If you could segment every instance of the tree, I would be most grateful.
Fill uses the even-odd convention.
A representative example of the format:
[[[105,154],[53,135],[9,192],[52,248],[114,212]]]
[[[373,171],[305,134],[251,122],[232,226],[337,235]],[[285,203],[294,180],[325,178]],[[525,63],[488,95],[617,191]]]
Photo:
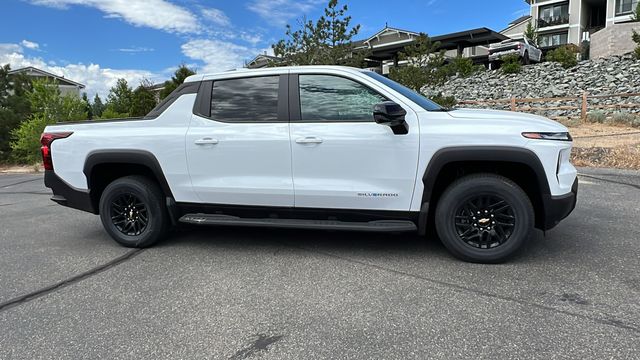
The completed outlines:
[[[127,114],[123,117],[128,117],[130,109],[131,109],[133,93],[126,80],[120,77],[117,81],[115,86],[110,89],[107,100],[106,108],[110,110],[111,112],[121,114]]]
[[[20,74],[9,75],[10,67],[8,64],[0,67],[0,161],[5,161],[9,160],[11,152],[10,142],[11,138],[11,132],[19,126],[20,122],[24,121],[31,113],[31,105],[26,95],[31,89],[31,81],[26,75]]]
[[[526,28],[524,32],[524,37],[525,37],[533,44],[537,46],[538,46],[538,42],[539,38],[538,33],[538,29],[534,26],[532,21],[530,20],[528,23]]]
[[[428,35],[422,33],[412,44],[405,46],[404,50],[399,53],[399,59],[408,61],[406,66],[392,68],[390,74],[390,78],[420,93],[424,86],[437,86],[443,84],[447,77],[447,71],[443,68],[444,62],[444,51],[439,51],[440,46],[440,42],[433,42]]]
[[[27,120],[21,122],[20,125],[11,131],[11,136],[12,140],[10,143],[12,151],[11,155],[14,160],[20,163],[32,164],[40,159],[39,151],[40,147],[39,137],[47,125],[59,122],[87,119],[86,104],[80,97],[69,95],[62,96],[58,87],[57,82],[49,80],[34,80],[32,83],[32,89],[25,94],[30,104],[32,113]]]
[[[635,49],[634,50],[634,57],[638,60],[640,60],[640,33],[639,33],[634,30],[632,30],[632,39],[637,45]],[[632,20],[635,22],[640,22],[640,3],[638,3],[632,15]]]
[[[143,79],[139,86],[134,90],[132,100],[132,104],[130,112],[129,112],[131,116],[136,117],[141,117],[147,115],[156,105],[156,99],[154,95],[150,90],[153,85],[153,83],[146,79]]]
[[[315,22],[304,18],[299,21],[299,29],[293,30],[290,24],[286,26],[285,38],[272,45],[275,55],[283,60],[278,64],[287,65],[336,65],[361,66],[368,52],[364,51],[354,51],[352,44],[352,38],[357,35],[360,29],[360,25],[350,26],[352,18],[346,15],[348,10],[347,5],[340,7],[337,0],[330,0],[321,17]]]
[[[184,83],[185,79],[190,76],[196,74],[195,70],[188,68],[185,64],[181,64],[175,72],[171,79],[172,80],[165,81],[164,87],[160,93],[160,99],[163,99],[173,92],[177,87]]]
[[[85,112],[87,113],[87,117],[88,119],[92,119],[93,117],[93,110],[88,98],[88,97],[85,91],[82,97],[82,99],[85,104]]]
[[[92,108],[92,113],[94,117],[101,117],[103,112],[105,108],[105,106],[102,101],[98,94],[96,92],[96,94],[93,101]]]

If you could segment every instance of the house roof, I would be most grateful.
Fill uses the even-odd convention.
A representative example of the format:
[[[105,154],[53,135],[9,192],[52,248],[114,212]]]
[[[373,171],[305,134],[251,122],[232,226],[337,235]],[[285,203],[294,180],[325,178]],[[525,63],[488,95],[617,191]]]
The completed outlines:
[[[487,45],[491,43],[499,42],[508,39],[508,37],[495,31],[485,27],[458,32],[431,37],[432,41],[441,43],[441,49],[451,50],[452,49],[456,49],[461,45],[467,47],[481,45]]]
[[[509,27],[520,24],[525,21],[529,20],[531,17],[531,15],[524,15],[514,20],[509,23]]]
[[[44,77],[50,77],[56,80],[61,83],[68,85],[76,86],[81,89],[85,88],[85,85],[68,79],[63,76],[56,75],[52,73],[31,66],[26,67],[10,71],[9,74],[30,73],[35,73],[39,74]]]

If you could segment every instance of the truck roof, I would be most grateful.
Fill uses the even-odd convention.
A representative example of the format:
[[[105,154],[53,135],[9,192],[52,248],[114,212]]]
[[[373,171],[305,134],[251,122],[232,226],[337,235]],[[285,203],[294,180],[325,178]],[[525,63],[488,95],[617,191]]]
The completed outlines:
[[[246,74],[250,73],[263,74],[279,74],[294,71],[305,70],[303,71],[316,70],[340,70],[348,72],[357,73],[365,72],[370,70],[345,66],[325,65],[309,65],[305,66],[274,67],[255,69],[239,68],[220,72],[197,74],[187,77],[184,82],[194,82],[201,81],[206,78],[211,78],[220,77],[232,74]]]

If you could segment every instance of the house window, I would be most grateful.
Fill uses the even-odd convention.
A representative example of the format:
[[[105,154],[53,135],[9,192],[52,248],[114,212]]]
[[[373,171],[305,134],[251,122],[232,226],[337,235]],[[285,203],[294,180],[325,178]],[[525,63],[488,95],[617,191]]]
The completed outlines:
[[[542,47],[548,47],[564,45],[568,43],[568,33],[555,33],[553,34],[543,34],[539,35],[539,45]]]
[[[635,9],[638,4],[638,0],[616,0],[616,16],[626,15],[632,13]]]
[[[540,6],[538,24],[540,28],[550,26],[561,25],[569,23],[569,3],[562,3],[560,4],[555,4],[547,6],[541,7]]]

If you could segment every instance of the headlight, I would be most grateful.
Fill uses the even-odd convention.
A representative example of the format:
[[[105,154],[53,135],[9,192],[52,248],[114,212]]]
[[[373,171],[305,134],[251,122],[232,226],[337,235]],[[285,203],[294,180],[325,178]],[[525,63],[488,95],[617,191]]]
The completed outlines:
[[[522,132],[522,136],[529,139],[549,140],[564,141],[572,141],[571,135],[567,132]]]

